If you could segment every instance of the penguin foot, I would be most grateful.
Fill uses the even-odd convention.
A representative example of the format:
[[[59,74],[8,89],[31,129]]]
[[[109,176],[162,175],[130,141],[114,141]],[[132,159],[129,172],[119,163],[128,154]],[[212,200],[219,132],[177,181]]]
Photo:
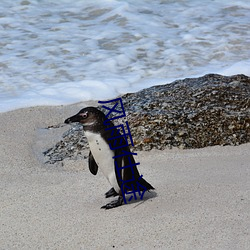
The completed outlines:
[[[117,196],[119,194],[113,189],[115,188],[111,188],[108,192],[105,193],[105,196],[106,198],[113,197]]]
[[[121,195],[120,197],[119,195],[118,200],[113,201],[101,207],[101,209],[109,209],[117,207],[122,205],[123,201],[123,197]]]

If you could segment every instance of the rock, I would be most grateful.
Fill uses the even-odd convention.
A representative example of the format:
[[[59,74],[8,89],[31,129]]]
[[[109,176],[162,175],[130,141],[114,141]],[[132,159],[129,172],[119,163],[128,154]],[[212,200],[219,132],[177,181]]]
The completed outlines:
[[[212,74],[197,78],[190,78],[176,81],[170,84],[154,86],[135,93],[126,94],[122,96],[123,103],[132,136],[134,143],[133,151],[142,150],[161,149],[176,147],[185,149],[190,148],[198,148],[217,145],[238,145],[244,143],[250,142],[250,78],[244,75],[237,75],[229,77]],[[80,125],[71,128],[63,136],[62,141],[57,143],[54,147],[44,152],[44,155],[49,158],[48,162],[52,163],[65,158],[86,157],[82,155],[83,150],[88,148],[87,142]],[[116,120],[116,124],[124,124],[125,119]]]

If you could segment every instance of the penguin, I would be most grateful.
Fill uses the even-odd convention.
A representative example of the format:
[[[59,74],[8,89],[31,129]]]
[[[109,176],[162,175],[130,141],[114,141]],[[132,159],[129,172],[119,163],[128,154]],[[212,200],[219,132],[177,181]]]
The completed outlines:
[[[108,123],[104,113],[95,107],[86,107],[81,110],[75,115],[66,119],[64,123],[68,124],[76,122],[80,123],[83,127],[84,132],[89,144],[90,149],[88,162],[90,171],[93,175],[97,174],[99,167],[112,187],[109,191],[105,193],[106,198],[114,196],[118,196],[118,199],[111,202],[101,207],[101,208],[108,209],[114,208],[120,206],[124,203],[123,194],[124,191],[130,191],[136,187],[136,182],[145,188],[139,190],[149,190],[155,188],[145,180],[140,175],[136,165],[134,158],[128,146],[125,146],[121,148],[116,148],[112,150],[109,145],[115,145],[115,141],[109,139],[113,137],[114,130],[116,136],[121,136],[119,131],[110,120]],[[122,135],[120,143],[121,142],[121,146],[126,144],[125,140]],[[129,182],[130,187],[121,184],[127,181]],[[121,168],[129,165],[133,166],[131,167]]]

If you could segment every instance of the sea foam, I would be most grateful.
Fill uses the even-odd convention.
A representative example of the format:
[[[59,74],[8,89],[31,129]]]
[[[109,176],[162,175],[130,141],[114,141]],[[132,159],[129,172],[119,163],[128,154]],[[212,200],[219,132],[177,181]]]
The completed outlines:
[[[209,73],[218,73],[226,75],[241,74],[250,75],[250,33],[249,24],[250,2],[221,0],[159,1],[131,1],[99,0],[95,1],[77,0],[73,2],[68,0],[60,1],[41,0],[37,1],[12,1],[2,0],[0,8],[0,33],[1,37],[0,60],[1,79],[0,84],[0,113],[18,108],[39,105],[53,105],[68,104],[88,100],[98,100],[109,99],[128,92],[134,92],[147,87],[160,84],[168,83],[176,79],[200,76]]]

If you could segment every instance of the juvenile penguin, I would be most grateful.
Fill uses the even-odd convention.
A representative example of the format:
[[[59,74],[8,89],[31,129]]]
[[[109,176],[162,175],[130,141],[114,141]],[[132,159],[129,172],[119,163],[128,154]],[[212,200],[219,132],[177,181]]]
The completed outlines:
[[[89,169],[92,174],[96,175],[99,167],[113,188],[104,194],[108,197],[119,195],[118,200],[113,201],[101,207],[101,208],[110,209],[122,205],[124,201],[121,188],[125,191],[124,185],[122,185],[122,181],[125,182],[129,180],[134,180],[129,182],[130,189],[127,187],[126,191],[133,189],[131,188],[138,189],[136,182],[143,186],[147,190],[154,189],[146,180],[140,177],[133,155],[130,151],[129,146],[125,146],[117,149],[111,150],[109,145],[111,143],[115,144],[115,141],[110,140],[113,136],[115,128],[115,135],[120,137],[120,132],[116,129],[111,121],[107,121],[104,113],[94,107],[86,107],[73,116],[65,120],[65,123],[69,124],[75,122],[81,123],[89,144],[90,149],[89,158]],[[125,145],[125,139],[121,137],[121,145]],[[134,165],[132,167],[122,168],[123,166]],[[144,190],[141,186],[140,191]]]

